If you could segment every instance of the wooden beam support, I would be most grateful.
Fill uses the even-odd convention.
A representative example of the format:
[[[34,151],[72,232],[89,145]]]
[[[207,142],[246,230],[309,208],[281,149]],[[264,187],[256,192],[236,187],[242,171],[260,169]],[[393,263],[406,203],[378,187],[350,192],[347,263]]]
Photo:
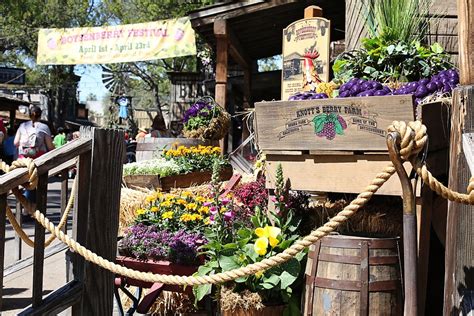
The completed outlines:
[[[220,105],[225,109],[227,109],[226,101],[227,95],[227,86],[228,64],[228,53],[229,51],[227,25],[227,21],[220,19],[214,22],[214,32],[216,39],[217,48],[216,67],[216,74],[215,97],[216,102]],[[220,145],[222,153],[226,153],[227,149],[226,143],[225,139],[222,141],[220,141]]]
[[[321,17],[323,16],[323,12],[321,7],[313,5],[310,6],[305,8],[304,13],[304,18],[306,19],[316,17]]]
[[[474,206],[448,201],[448,215],[446,229],[445,276],[444,303],[444,315],[468,314],[469,310],[461,313],[463,301],[469,301],[469,293],[474,283]],[[462,145],[462,134],[474,132],[474,85],[457,87],[453,96],[451,123],[451,136],[449,186],[453,191],[464,192],[471,176]]]
[[[458,21],[460,82],[462,86],[455,88],[451,110],[450,159],[449,188],[459,192],[465,192],[469,179],[473,176],[470,171],[463,147],[463,134],[474,132],[474,71],[471,67],[474,67],[474,30],[473,26],[474,20],[474,0],[457,0]],[[474,281],[474,206],[449,201],[448,206],[448,216],[446,228],[445,277],[444,302],[443,315],[466,315],[472,313],[472,292]]]
[[[460,78],[460,84],[465,85],[470,84],[474,84],[474,69],[471,68],[474,66],[474,26],[473,27],[474,19],[474,1],[470,0],[457,0],[458,24],[458,43]]]

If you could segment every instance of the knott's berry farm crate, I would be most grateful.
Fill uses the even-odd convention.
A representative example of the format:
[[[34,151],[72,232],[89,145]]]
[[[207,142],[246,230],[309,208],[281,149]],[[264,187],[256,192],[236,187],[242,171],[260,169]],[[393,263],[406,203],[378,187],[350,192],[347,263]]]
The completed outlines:
[[[386,142],[387,127],[395,120],[408,122],[415,119],[415,109],[412,97],[408,95],[394,96],[343,98],[297,101],[283,101],[261,102],[256,104],[256,125],[258,146],[267,156],[267,188],[274,188],[275,171],[278,163],[282,164],[284,176],[290,180],[292,189],[308,191],[353,193],[357,193],[364,189],[375,176],[379,172],[390,162]],[[398,178],[395,174],[390,180],[381,187],[377,194],[390,195],[401,195],[401,186]],[[437,114],[442,107],[438,104],[432,106]],[[405,163],[407,170],[411,170],[409,163]],[[431,117],[438,118],[431,110]],[[440,139],[438,134],[435,138]]]

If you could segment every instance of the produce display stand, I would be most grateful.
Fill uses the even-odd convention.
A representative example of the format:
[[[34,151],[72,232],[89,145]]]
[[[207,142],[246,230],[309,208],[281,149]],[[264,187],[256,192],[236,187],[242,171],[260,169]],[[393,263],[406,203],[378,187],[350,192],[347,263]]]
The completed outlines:
[[[288,179],[292,189],[314,192],[360,193],[376,175],[391,162],[387,147],[387,127],[394,121],[412,121],[419,118],[426,126],[429,139],[429,144],[425,157],[434,177],[442,177],[448,174],[449,134],[449,126],[448,107],[440,102],[430,103],[416,107],[410,94],[394,96],[343,98],[296,101],[283,101],[261,102],[256,104],[256,132],[258,147],[266,155],[266,185],[268,189],[275,189],[276,170],[279,163],[283,166],[284,177]],[[432,192],[419,184],[415,193],[416,201],[418,249],[418,289],[423,297],[426,289],[430,234],[430,230],[434,205]],[[376,194],[388,196],[403,196],[399,177],[395,174],[380,189]],[[339,131],[330,131],[334,123],[334,119],[340,123]],[[411,165],[405,162],[404,167],[410,175]],[[440,215],[440,221],[445,221]]]

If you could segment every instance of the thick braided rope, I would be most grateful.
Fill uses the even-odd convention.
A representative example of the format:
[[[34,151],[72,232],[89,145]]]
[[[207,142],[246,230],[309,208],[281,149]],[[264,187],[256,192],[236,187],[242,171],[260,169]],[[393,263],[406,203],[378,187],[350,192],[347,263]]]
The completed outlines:
[[[29,237],[17,221],[10,207],[7,205],[6,209],[6,213],[7,217],[13,228],[20,238],[24,242],[30,247],[34,247],[35,245],[34,241]],[[73,183],[71,194],[63,214],[57,226],[60,231],[67,222],[68,216],[73,205],[74,198],[74,194],[77,184],[77,176]],[[54,235],[50,235],[45,242],[44,247],[48,247],[56,238]]]
[[[24,187],[29,190],[32,190],[36,188],[38,183],[38,175],[36,166],[33,159],[29,158],[21,158],[14,161],[11,166],[0,160],[0,169],[7,173],[15,169],[22,168],[27,168],[29,175],[29,179],[27,183],[23,184]]]
[[[467,189],[467,194],[463,194],[450,189],[445,186],[434,177],[424,164],[416,163],[419,165],[413,165],[417,173],[430,188],[439,195],[448,200],[470,205],[474,205],[474,176],[470,178],[470,180]]]
[[[374,194],[395,172],[395,169],[391,163],[380,173],[373,179],[369,186],[361,193],[347,206],[329,221],[324,225],[314,230],[307,236],[295,242],[292,246],[281,253],[253,264],[233,270],[207,276],[184,276],[155,274],[142,272],[127,268],[112,262],[101,257],[89,250],[70,238],[38,211],[34,212],[34,217],[48,230],[71,249],[89,261],[116,274],[128,277],[137,280],[149,282],[191,286],[203,284],[212,284],[221,283],[233,280],[237,278],[254,274],[259,271],[264,271],[270,268],[281,264],[287,261],[303,250],[323,237],[334,231],[337,227],[355,213],[360,208],[367,203]]]
[[[424,182],[427,185],[436,193],[446,199],[460,203],[474,205],[474,176],[471,177],[467,188],[467,194],[459,193],[448,188],[436,179],[427,168],[426,165],[416,158],[417,154],[423,149],[427,141],[426,128],[420,121],[410,122],[409,123],[394,121],[388,129],[389,132],[396,131],[400,133],[401,137],[401,145],[400,154],[403,160],[411,161],[413,167]]]

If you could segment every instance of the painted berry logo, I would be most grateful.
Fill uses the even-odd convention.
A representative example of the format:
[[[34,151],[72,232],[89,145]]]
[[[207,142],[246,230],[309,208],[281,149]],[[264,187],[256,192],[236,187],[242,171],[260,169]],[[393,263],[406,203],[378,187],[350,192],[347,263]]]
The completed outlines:
[[[313,118],[314,128],[316,135],[320,137],[326,137],[326,139],[330,140],[334,139],[336,135],[343,135],[344,131],[343,130],[347,128],[347,124],[345,120],[339,115],[334,113],[330,113],[328,114],[324,113],[316,116]]]

